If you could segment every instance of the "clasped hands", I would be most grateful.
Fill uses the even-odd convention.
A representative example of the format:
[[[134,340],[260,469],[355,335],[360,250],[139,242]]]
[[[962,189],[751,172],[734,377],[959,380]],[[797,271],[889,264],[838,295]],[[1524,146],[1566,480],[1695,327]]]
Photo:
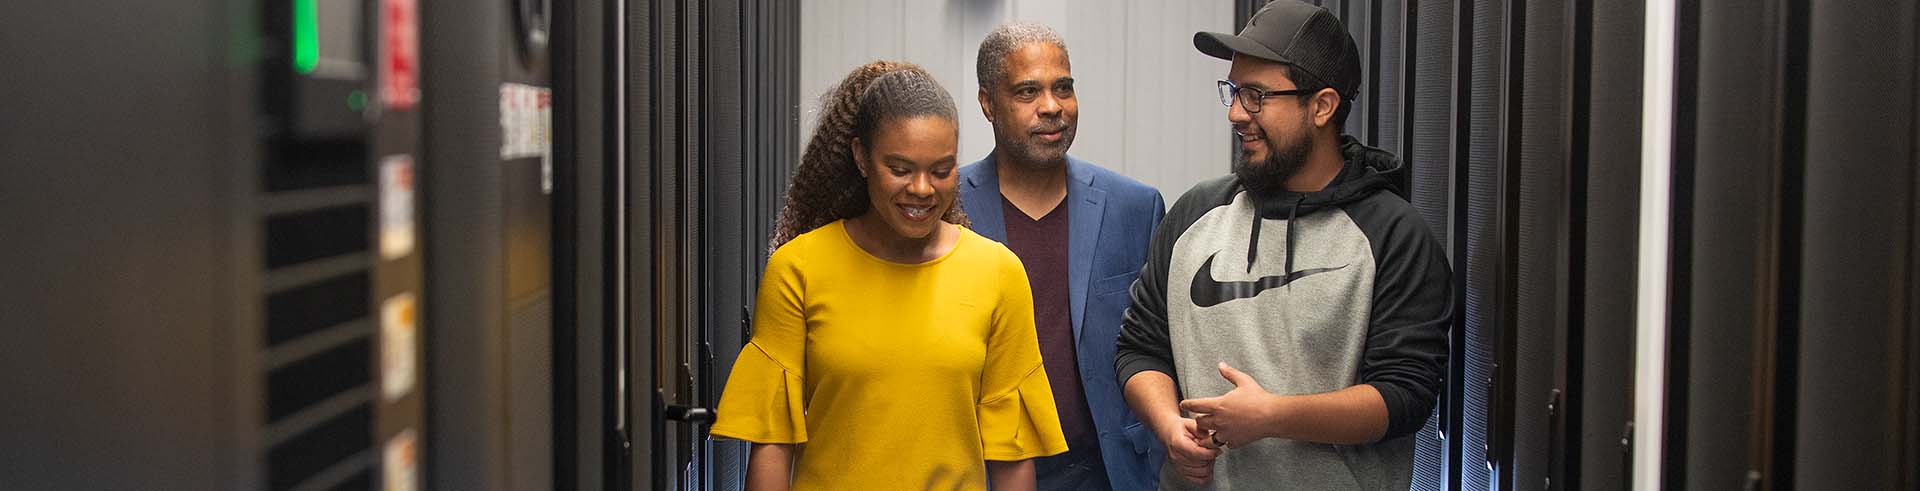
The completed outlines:
[[[1250,376],[1224,363],[1217,364],[1221,376],[1235,385],[1234,389],[1220,396],[1185,400],[1179,403],[1180,409],[1193,417],[1179,419],[1179,427],[1167,429],[1161,438],[1174,469],[1185,479],[1198,485],[1211,479],[1214,462],[1225,449],[1237,448],[1269,436],[1267,430],[1272,420],[1277,396],[1267,392]]]

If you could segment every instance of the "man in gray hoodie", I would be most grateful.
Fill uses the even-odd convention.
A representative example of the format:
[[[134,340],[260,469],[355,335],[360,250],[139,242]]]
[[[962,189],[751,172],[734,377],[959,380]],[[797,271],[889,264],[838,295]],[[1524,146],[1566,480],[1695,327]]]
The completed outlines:
[[[1239,34],[1197,33],[1193,42],[1203,54],[1232,60],[1230,74],[1217,85],[1243,152],[1232,174],[1198,184],[1179,199],[1155,231],[1146,266],[1134,284],[1116,354],[1116,372],[1130,406],[1167,448],[1161,483],[1168,489],[1408,489],[1411,479],[1415,434],[1424,425],[1440,390],[1454,303],[1444,250],[1387,176],[1402,170],[1395,156],[1339,134],[1361,79],[1358,51],[1338,19],[1324,9],[1292,0],[1276,0],[1258,11]]]

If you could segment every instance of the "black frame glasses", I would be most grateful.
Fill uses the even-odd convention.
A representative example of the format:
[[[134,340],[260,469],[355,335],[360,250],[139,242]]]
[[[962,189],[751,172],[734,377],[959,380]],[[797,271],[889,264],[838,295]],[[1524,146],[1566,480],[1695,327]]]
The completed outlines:
[[[1230,108],[1235,97],[1237,94],[1248,113],[1257,113],[1261,111],[1264,99],[1271,97],[1310,95],[1319,91],[1315,89],[1303,89],[1299,88],[1273,91],[1268,91],[1256,88],[1239,86],[1230,81],[1220,79],[1217,83],[1221,103],[1225,106]]]

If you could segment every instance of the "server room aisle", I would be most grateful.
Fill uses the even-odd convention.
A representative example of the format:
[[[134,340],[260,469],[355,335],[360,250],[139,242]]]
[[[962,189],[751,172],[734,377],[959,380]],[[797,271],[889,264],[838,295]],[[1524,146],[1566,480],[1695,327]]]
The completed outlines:
[[[10,3],[0,24],[0,294],[0,489],[739,490],[747,446],[707,437],[715,404],[749,328],[769,232],[810,124],[814,83],[878,57],[926,65],[970,112],[974,34],[1016,18],[1056,24],[1074,47],[1084,101],[1081,148],[1175,199],[1194,180],[1227,173],[1233,159],[1213,79],[1191,44],[1193,22],[1233,31],[1267,1],[1043,0],[482,0],[78,0]],[[1920,5],[1896,0],[1403,1],[1310,0],[1343,20],[1365,65],[1346,133],[1401,157],[1398,188],[1446,250],[1457,295],[1445,392],[1416,439],[1414,489],[1920,489],[1920,145]],[[984,122],[963,117],[962,149],[984,154]]]

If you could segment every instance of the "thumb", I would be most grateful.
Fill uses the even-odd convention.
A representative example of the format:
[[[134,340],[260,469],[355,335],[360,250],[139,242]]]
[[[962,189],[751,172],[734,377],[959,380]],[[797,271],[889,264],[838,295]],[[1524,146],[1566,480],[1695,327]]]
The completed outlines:
[[[1205,398],[1184,400],[1179,403],[1180,409],[1190,413],[1211,414],[1217,410],[1219,403],[1219,397]]]
[[[1258,382],[1252,377],[1230,366],[1223,361],[1217,366],[1222,377],[1232,383],[1237,387],[1260,387]]]

